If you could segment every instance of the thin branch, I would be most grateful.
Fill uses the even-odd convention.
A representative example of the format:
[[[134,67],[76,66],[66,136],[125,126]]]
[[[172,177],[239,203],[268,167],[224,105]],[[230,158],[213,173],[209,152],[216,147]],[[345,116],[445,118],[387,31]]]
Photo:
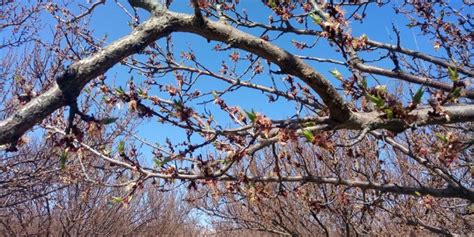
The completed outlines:
[[[454,68],[459,72],[469,76],[474,77],[474,71],[470,69],[463,67],[439,58],[416,51],[404,48],[398,45],[393,45],[375,41],[369,39],[366,43],[371,46],[379,48],[383,48],[388,50],[391,51],[395,51],[401,53],[430,62],[437,65],[447,68],[452,67],[450,68]]]
[[[428,78],[418,76],[400,71],[394,71],[374,66],[364,64],[360,63],[354,63],[354,67],[359,70],[367,73],[371,73],[388,77],[403,80],[409,82],[415,83],[421,85],[425,85],[434,88],[449,92],[452,90],[453,86],[437,81],[432,80]],[[474,91],[470,90],[464,90],[463,92],[467,98],[474,99]]]

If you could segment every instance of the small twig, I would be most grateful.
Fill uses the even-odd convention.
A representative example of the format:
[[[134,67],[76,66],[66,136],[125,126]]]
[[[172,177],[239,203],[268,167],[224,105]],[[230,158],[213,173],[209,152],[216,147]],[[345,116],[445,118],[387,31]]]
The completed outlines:
[[[87,8],[87,10],[79,15],[74,17],[75,18],[71,19],[68,23],[75,22],[88,15],[92,13],[92,12],[97,6],[101,4],[105,4],[105,0],[99,0],[91,5],[91,7]]]
[[[352,142],[348,144],[339,144],[336,146],[341,147],[351,147],[357,144],[363,140],[367,134],[372,129],[369,127],[364,127],[362,131],[358,134],[356,138],[354,138]]]

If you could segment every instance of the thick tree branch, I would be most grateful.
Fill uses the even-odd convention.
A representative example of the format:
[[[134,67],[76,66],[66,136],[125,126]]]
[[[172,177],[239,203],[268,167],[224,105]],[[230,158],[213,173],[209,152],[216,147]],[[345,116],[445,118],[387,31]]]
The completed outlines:
[[[159,38],[169,34],[172,30],[179,22],[184,20],[166,16],[154,17],[139,26],[129,35],[111,44],[92,56],[74,63],[56,77],[57,84],[47,91],[20,108],[12,115],[6,119],[0,122],[0,144],[4,144],[14,142],[28,130],[58,109],[68,103],[68,99],[72,97],[77,97],[82,89],[88,82],[103,73],[126,57],[143,49],[148,45]]]
[[[336,121],[340,122],[348,120],[351,113],[343,98],[339,95],[335,88],[320,74],[298,57],[264,40],[241,31],[231,26],[217,22],[213,22],[204,18],[204,24],[195,24],[183,27],[177,30],[180,31],[194,33],[210,40],[214,40],[226,43],[235,48],[239,48],[255,54],[272,62],[279,66],[282,72],[293,75],[301,79],[308,85],[321,97],[325,104],[329,107],[331,118]],[[172,14],[177,17],[180,17],[180,14]]]

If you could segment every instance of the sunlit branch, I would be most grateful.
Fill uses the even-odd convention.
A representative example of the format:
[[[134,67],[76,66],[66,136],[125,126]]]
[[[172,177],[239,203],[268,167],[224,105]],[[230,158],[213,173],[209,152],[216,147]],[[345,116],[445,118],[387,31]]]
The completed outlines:
[[[389,70],[374,66],[359,63],[354,64],[357,69],[363,72],[376,74],[396,79],[404,80],[405,81],[438,89],[449,92],[454,88],[450,85],[437,81],[424,77],[417,76],[415,75],[400,71],[395,71]],[[464,90],[463,92],[467,98],[474,99],[474,91],[470,90]]]
[[[366,43],[369,45],[374,47],[386,49],[390,51],[395,51],[404,54],[430,62],[436,65],[443,66],[441,67],[447,68],[451,68],[456,69],[461,73],[465,74],[472,77],[474,76],[474,71],[465,67],[454,64],[442,59],[429,55],[423,53],[419,51],[416,51],[408,49],[402,47],[398,47],[395,45],[388,44],[368,39]]]

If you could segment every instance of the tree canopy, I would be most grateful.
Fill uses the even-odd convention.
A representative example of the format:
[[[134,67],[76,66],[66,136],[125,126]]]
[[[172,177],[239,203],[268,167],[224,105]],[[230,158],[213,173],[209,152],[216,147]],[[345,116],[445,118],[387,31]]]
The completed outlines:
[[[260,1],[218,0],[166,1],[161,0],[21,1],[6,0],[0,3],[0,146],[1,150],[0,213],[7,217],[16,210],[32,210],[30,216],[2,220],[0,230],[13,234],[20,230],[34,231],[34,227],[24,227],[24,221],[37,224],[50,218],[48,234],[75,229],[70,234],[156,233],[155,226],[167,225],[191,233],[212,233],[247,234],[263,232],[279,235],[345,235],[430,232],[446,236],[473,232],[474,192],[472,185],[474,174],[472,123],[474,119],[473,60],[472,3],[448,1],[410,1],[357,0],[339,1],[298,0],[264,0]],[[69,209],[94,216],[78,226],[104,219],[101,210],[115,210],[122,226],[130,226],[117,232],[100,232],[112,228],[111,221],[100,222],[103,229],[87,230],[53,221],[56,217],[71,221],[70,213],[50,211]],[[207,216],[204,227],[195,229],[197,212]],[[154,216],[150,210],[162,210],[164,216]],[[33,216],[48,216],[33,221]],[[159,206],[151,200],[168,204]],[[81,203],[95,203],[82,208]],[[161,232],[166,235],[183,232]]]

